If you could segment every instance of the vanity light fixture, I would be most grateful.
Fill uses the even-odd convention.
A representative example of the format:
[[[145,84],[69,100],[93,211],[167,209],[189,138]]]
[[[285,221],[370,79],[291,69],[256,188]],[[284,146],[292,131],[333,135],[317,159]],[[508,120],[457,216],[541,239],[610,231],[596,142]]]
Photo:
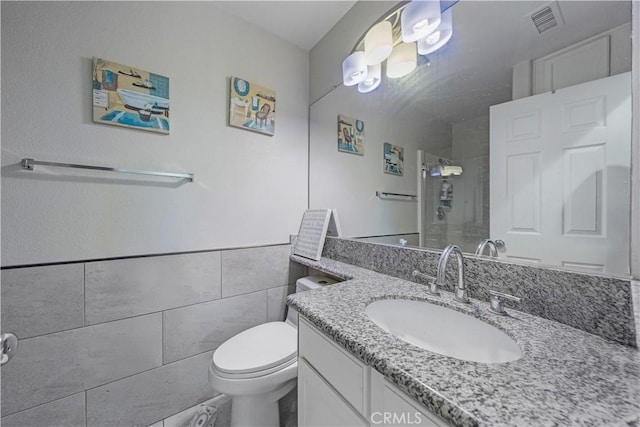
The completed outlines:
[[[401,26],[402,40],[406,43],[413,42],[426,37],[436,30],[441,21],[441,17],[440,0],[412,0],[401,13]]]
[[[374,25],[367,33],[364,39],[364,48],[366,61],[367,65],[374,65],[379,64],[386,59],[391,53],[393,48],[392,31],[392,24],[388,21],[383,21]]]
[[[361,51],[357,51],[348,56],[343,62],[342,66],[343,72],[343,83],[347,86],[353,86],[365,80],[367,76],[367,67],[365,59],[365,53]]]
[[[400,78],[412,72],[417,67],[416,43],[401,43],[394,48],[387,61],[386,74],[388,78]]]
[[[358,91],[362,93],[366,93],[370,92],[375,89],[380,85],[381,79],[381,63],[368,67],[367,75],[366,79],[362,82],[358,84]]]
[[[408,75],[417,67],[417,54],[426,55],[434,52],[446,44],[451,39],[453,32],[451,7],[459,0],[432,0],[413,0],[402,2],[377,21],[358,42],[350,55],[342,62],[343,82],[345,86],[357,85],[360,93],[372,92],[380,85],[382,62],[386,61],[386,77],[391,78],[398,78]],[[423,63],[428,65],[430,60],[426,57]]]
[[[449,9],[442,13],[442,18],[440,23],[436,30],[428,36],[417,41],[417,46],[418,54],[425,55],[432,53],[444,46],[451,38],[453,34],[452,15],[452,10]]]

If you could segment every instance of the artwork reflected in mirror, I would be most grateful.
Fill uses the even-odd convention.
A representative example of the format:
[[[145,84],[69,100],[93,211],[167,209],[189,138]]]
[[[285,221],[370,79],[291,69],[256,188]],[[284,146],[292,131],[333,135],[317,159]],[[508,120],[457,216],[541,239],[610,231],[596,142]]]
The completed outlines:
[[[392,144],[387,142],[383,143],[383,156],[384,172],[389,174],[401,176],[403,175],[404,152],[403,148]]]
[[[354,154],[364,155],[364,122],[344,115],[338,115],[338,135],[337,139],[338,145],[338,151]]]
[[[331,207],[340,211],[344,235],[379,242],[397,244],[401,238],[413,245],[440,249],[453,242],[472,255],[484,239],[503,240],[498,256],[509,261],[550,265],[576,270],[621,275],[628,274],[628,252],[631,101],[631,1],[556,1],[548,11],[557,21],[551,28],[537,28],[532,16],[542,12],[549,2],[495,1],[479,2],[459,1],[450,8],[452,36],[436,50],[422,56],[418,51],[416,69],[401,78],[390,78],[383,73],[379,87],[364,94],[354,87],[340,86],[312,104],[310,122],[310,208]],[[367,123],[367,144],[373,147],[402,140],[403,175],[380,174],[379,158],[371,149],[362,156],[340,156],[326,144],[335,134],[335,116],[345,110]],[[390,201],[375,197],[376,191],[418,195],[418,202]]]

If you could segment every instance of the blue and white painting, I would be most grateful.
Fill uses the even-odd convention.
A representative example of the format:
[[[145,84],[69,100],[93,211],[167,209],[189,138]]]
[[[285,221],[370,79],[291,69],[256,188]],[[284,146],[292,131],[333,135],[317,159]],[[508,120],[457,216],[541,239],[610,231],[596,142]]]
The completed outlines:
[[[169,117],[169,78],[164,76],[99,58],[93,58],[93,122],[151,131],[168,135],[170,130]]]
[[[229,118],[229,125],[273,136],[275,131],[276,97],[275,91],[241,78],[231,76],[230,98],[229,105],[230,109]]]
[[[338,115],[338,151],[361,155],[364,155],[364,122],[344,115]]]
[[[383,143],[383,156],[384,172],[390,174],[402,176],[403,174],[403,167],[404,149],[400,147],[387,142]]]

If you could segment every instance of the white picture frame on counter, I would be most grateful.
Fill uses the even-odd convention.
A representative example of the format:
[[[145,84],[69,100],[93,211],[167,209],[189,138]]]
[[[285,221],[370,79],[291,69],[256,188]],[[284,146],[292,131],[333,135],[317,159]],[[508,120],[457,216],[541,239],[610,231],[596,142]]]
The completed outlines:
[[[320,260],[325,240],[327,235],[337,236],[341,235],[341,231],[337,213],[334,209],[310,209],[305,211],[294,247],[293,254],[316,261]]]

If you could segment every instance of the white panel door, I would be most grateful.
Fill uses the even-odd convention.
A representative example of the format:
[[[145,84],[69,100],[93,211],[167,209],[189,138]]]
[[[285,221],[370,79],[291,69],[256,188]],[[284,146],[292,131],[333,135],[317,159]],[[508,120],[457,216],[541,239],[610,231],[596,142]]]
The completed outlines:
[[[506,257],[519,260],[617,274],[628,274],[629,252],[631,97],[630,72],[494,106],[490,108],[491,213],[490,234],[492,238],[506,241]]]

